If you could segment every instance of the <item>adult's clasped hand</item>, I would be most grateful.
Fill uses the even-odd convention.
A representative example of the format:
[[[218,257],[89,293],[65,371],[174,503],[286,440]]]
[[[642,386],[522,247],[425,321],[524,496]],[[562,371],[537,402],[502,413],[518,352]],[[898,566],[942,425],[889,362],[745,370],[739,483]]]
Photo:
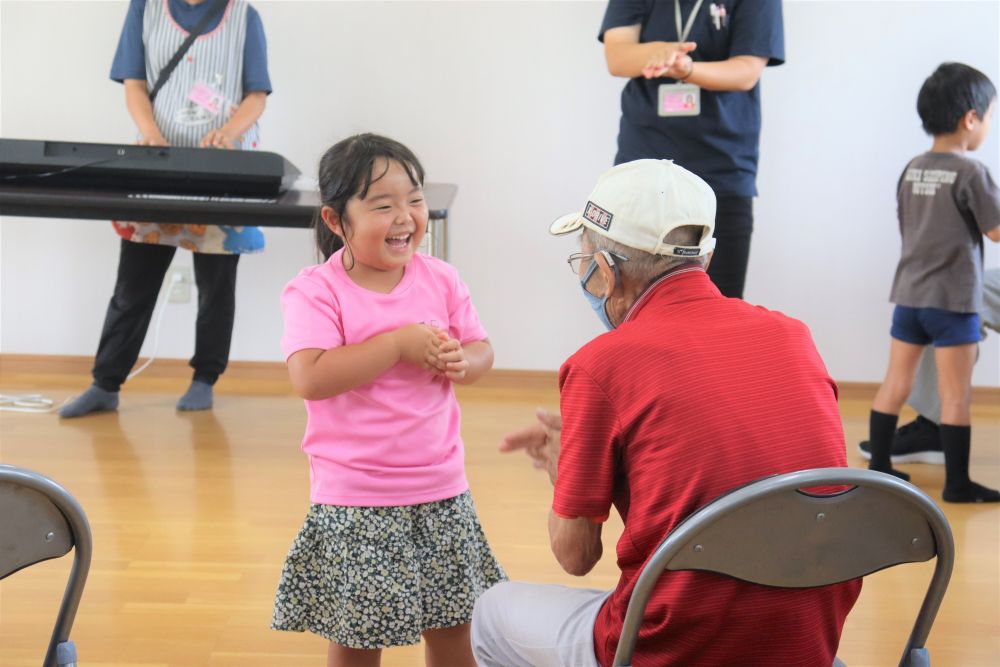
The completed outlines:
[[[689,76],[693,67],[693,62],[688,54],[697,48],[697,44],[693,42],[666,42],[653,53],[642,70],[643,77],[648,79],[663,77],[668,77],[680,80]]]

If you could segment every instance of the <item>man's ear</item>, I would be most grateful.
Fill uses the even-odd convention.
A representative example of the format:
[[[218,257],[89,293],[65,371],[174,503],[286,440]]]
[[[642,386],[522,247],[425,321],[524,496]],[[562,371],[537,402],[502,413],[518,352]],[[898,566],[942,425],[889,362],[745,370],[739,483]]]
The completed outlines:
[[[710,264],[714,255],[714,250],[707,253],[705,261],[703,267],[706,272]]]
[[[320,212],[324,223],[331,232],[343,239],[345,238],[341,216],[330,206],[323,206]]]
[[[594,255],[594,259],[597,264],[597,269],[601,276],[605,287],[600,296],[606,297],[610,297],[614,295],[616,290],[621,291],[621,286],[616,279],[616,273],[603,252],[599,252]]]

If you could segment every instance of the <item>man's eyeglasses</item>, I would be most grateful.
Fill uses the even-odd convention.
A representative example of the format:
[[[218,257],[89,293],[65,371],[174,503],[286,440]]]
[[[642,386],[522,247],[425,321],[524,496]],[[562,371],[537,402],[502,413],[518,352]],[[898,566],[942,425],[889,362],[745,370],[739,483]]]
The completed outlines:
[[[614,260],[628,261],[628,257],[608,251],[600,251],[597,253],[575,253],[570,256],[567,261],[574,275],[579,276],[581,265],[585,262],[589,262],[597,254],[604,253],[610,264],[614,265]]]

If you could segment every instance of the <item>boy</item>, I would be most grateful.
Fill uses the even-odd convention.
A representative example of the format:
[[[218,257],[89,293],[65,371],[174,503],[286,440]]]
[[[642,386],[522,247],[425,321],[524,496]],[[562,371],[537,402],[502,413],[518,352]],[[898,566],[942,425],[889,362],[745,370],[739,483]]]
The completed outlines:
[[[980,146],[987,135],[996,99],[996,88],[983,73],[960,63],[944,63],[923,83],[916,105],[924,128],[933,138],[931,150],[911,160],[900,179],[897,192],[902,251],[889,299],[896,304],[891,331],[890,359],[886,377],[875,398],[870,417],[871,458],[868,468],[908,479],[908,475],[890,467],[891,446],[900,410],[911,389],[917,365],[925,346],[933,343],[941,405],[940,437],[947,472],[942,498],[948,502],[1000,502],[1000,492],[975,483],[969,477],[971,375],[980,334],[979,312],[982,308],[982,234],[1000,243],[1000,191],[984,165],[964,155]]]
[[[891,455],[891,463],[924,463],[944,465],[944,456],[938,432],[941,419],[941,405],[938,396],[938,378],[933,349],[925,349],[920,360],[913,389],[906,403],[919,413],[915,420],[896,429],[893,441]],[[984,337],[988,328],[1000,334],[1000,266],[984,271],[983,300],[984,308],[980,313]],[[859,450],[862,457],[871,459],[871,445],[867,440],[860,443]]]

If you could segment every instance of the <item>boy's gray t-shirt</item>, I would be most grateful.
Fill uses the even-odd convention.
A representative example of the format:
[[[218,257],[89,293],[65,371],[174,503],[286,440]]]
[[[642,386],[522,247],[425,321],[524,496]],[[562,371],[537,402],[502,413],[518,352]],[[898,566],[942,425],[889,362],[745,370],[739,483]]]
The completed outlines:
[[[982,306],[983,234],[1000,225],[1000,190],[984,164],[959,154],[927,152],[911,160],[902,174],[898,186],[898,214],[902,243],[902,251],[892,287],[890,301],[899,305],[917,308],[936,308],[962,313],[979,312]]]

